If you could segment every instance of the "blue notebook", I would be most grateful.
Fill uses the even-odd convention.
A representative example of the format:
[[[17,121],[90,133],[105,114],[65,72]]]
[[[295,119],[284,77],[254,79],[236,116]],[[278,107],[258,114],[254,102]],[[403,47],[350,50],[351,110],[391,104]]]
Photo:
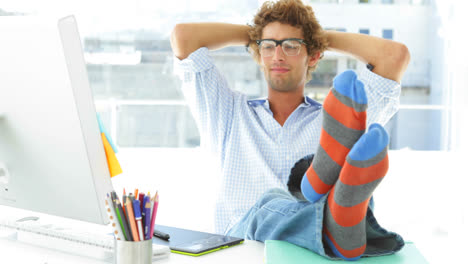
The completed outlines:
[[[336,264],[342,262],[334,260],[329,260],[311,251],[285,241],[271,240],[267,240],[265,243],[265,264],[298,264],[307,263],[307,264],[314,263],[321,264],[330,263]],[[415,264],[427,264],[429,263],[418,250],[414,244],[410,242],[406,242],[405,247],[400,251],[392,255],[376,257],[364,257],[353,263],[394,264],[406,263]]]

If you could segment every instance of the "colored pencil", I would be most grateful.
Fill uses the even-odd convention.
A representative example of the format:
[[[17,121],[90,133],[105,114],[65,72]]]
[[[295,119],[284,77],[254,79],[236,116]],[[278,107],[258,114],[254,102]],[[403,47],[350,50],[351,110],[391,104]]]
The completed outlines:
[[[153,208],[151,219],[150,230],[150,234],[153,234],[154,230],[154,228],[157,212],[159,201],[159,196],[157,190],[156,192],[153,203],[154,203]]]
[[[130,230],[125,214],[124,216],[123,208],[117,195],[118,194],[113,194],[115,195],[114,200],[115,198],[116,208],[116,213],[123,231],[125,237],[127,241],[132,241],[130,237]]]
[[[135,220],[132,203],[131,199],[127,197],[127,200],[125,204],[127,208],[127,213],[129,220],[129,224],[133,238],[134,241],[140,241],[139,238],[138,231]]]
[[[143,212],[144,211],[145,212],[144,223],[145,239],[147,240],[152,238],[152,234],[150,233],[151,229],[151,216],[152,218],[151,211],[151,200],[149,194],[148,192],[148,194],[144,199],[145,203]]]

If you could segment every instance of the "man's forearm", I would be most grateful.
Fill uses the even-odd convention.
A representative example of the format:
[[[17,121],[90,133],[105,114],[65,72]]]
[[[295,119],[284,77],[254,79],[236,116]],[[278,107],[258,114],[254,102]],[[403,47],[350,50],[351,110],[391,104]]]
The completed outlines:
[[[363,34],[338,32],[334,31],[326,31],[327,37],[329,44],[329,50],[349,54],[362,61],[370,64],[374,66],[373,72],[380,75],[380,76],[400,82],[409,62],[410,58],[409,51],[405,45],[397,42]]]
[[[187,57],[196,50],[201,47],[206,47],[211,50],[219,49],[227,46],[246,45],[249,41],[248,31],[249,27],[246,25],[241,25],[222,23],[191,23],[189,24],[178,24],[175,26],[171,35],[171,46],[176,57],[183,59]]]

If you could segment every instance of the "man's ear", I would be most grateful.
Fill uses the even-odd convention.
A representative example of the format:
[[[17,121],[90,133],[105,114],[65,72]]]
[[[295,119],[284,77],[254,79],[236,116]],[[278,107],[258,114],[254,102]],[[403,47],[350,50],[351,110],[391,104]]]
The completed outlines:
[[[322,54],[318,51],[313,55],[309,56],[308,66],[311,67],[317,64],[320,59],[321,55]]]

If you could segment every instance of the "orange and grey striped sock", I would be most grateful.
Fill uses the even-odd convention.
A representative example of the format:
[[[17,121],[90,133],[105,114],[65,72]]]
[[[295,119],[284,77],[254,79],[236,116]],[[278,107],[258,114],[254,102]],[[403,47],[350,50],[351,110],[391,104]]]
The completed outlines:
[[[367,99],[363,83],[357,79],[357,74],[353,71],[345,71],[336,77],[333,82],[333,86],[326,98],[323,105],[323,121],[320,142],[313,161],[302,180],[301,185],[301,189],[302,193],[307,200],[314,202],[318,200],[330,190],[337,180],[348,153],[355,143],[362,135],[365,131],[366,125],[366,119]]]
[[[323,230],[325,240],[335,254],[336,255],[346,260],[354,260],[359,259],[366,249],[366,215],[369,201],[373,192],[385,175],[388,169],[388,159],[387,148],[389,141],[388,135],[383,127],[378,124],[372,124],[367,132],[358,140],[349,153],[338,180],[332,189],[327,199],[324,216],[324,225]]]

